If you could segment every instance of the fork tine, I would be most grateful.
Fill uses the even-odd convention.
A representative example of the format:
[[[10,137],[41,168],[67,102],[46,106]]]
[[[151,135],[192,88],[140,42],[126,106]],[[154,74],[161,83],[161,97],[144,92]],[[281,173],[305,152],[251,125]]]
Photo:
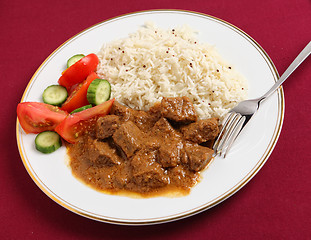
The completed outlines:
[[[233,116],[233,115],[234,114],[230,113],[226,115],[223,121],[221,129],[218,137],[215,142],[213,146],[213,150],[215,150],[216,151],[220,143],[222,138],[223,138],[223,134],[225,133],[225,130],[228,124],[231,120]]]
[[[225,159],[226,155],[232,146],[235,140],[241,131],[243,126],[246,119],[246,117],[244,116],[240,118],[238,123],[236,124],[235,128],[230,136],[229,136],[227,141],[225,142],[227,143],[223,148],[222,154]]]
[[[233,130],[234,130],[237,123],[241,117],[241,115],[234,112],[232,112],[229,117],[228,119],[223,126],[222,130],[222,134],[220,137],[219,144],[218,142],[216,147],[215,145],[215,149],[216,155],[219,154],[221,155],[223,148],[223,147],[226,143],[228,138],[231,134]]]
[[[222,153],[224,149],[224,145],[225,147],[228,141],[228,140],[232,134],[232,133],[235,129],[235,128],[241,117],[241,115],[237,113],[234,112],[233,115],[233,119],[232,117],[231,122],[228,123],[224,133],[223,138],[222,138],[220,143],[217,149],[217,151],[221,157],[223,155]]]

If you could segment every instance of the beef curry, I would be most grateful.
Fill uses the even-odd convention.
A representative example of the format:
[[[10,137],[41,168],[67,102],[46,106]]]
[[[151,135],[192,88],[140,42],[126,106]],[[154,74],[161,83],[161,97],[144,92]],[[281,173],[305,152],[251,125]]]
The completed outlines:
[[[111,109],[110,114],[99,118],[94,121],[92,129],[79,138],[77,143],[68,145],[68,151],[70,158],[70,164],[73,174],[89,185],[97,189],[112,193],[123,191],[134,192],[144,196],[153,195],[168,189],[174,191],[186,193],[199,181],[200,171],[204,169],[212,159],[213,151],[210,146],[219,133],[218,122],[217,118],[198,120],[192,102],[186,97],[178,97],[174,98],[164,98],[161,102],[156,104],[147,111],[138,111],[127,107],[115,101]]]

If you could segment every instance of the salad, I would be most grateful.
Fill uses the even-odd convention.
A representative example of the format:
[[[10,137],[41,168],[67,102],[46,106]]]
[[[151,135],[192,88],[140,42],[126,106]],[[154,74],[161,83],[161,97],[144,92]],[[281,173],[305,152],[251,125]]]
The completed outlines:
[[[35,145],[37,150],[43,153],[51,153],[58,149],[62,144],[62,139],[70,143],[75,143],[81,132],[86,131],[88,121],[95,117],[107,115],[115,99],[110,99],[111,88],[110,84],[107,80],[99,78],[95,71],[99,62],[98,57],[92,53],[86,56],[79,54],[73,56],[67,62],[67,69],[62,72],[57,84],[49,86],[43,91],[42,98],[43,102],[22,102],[17,105],[17,116],[21,126],[26,133],[32,133],[37,134],[35,141]]]

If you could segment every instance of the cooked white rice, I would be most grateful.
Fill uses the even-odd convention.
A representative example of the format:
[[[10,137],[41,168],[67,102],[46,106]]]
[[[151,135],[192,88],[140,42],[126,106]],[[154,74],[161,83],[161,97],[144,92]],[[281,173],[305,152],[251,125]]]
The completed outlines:
[[[223,61],[216,51],[215,48],[205,43],[199,43],[195,36],[195,32],[188,26],[183,26],[178,28],[166,30],[161,29],[155,26],[151,23],[146,23],[143,27],[139,28],[135,33],[130,34],[128,38],[117,40],[104,45],[98,54],[100,62],[97,72],[100,77],[110,81],[112,88],[112,97],[124,104],[135,109],[146,110],[156,102],[160,101],[164,97],[187,96],[192,100],[200,118],[216,117],[221,118],[238,102],[247,98],[247,81],[235,70],[234,66]]]

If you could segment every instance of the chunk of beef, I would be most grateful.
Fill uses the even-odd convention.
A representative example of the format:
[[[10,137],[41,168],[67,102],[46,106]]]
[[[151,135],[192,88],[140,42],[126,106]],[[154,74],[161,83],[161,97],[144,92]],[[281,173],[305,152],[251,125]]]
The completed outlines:
[[[143,143],[143,133],[133,122],[129,121],[128,121],[124,123],[114,132],[114,133],[112,137],[114,141],[123,151],[127,157],[128,158],[132,157],[134,153],[142,147]]]
[[[163,139],[170,138],[179,139],[181,136],[181,134],[173,128],[166,118],[162,118],[156,122],[154,126],[151,130],[151,133],[157,137],[159,137]]]
[[[129,179],[130,171],[129,172],[130,161],[124,161],[123,164],[124,167],[120,167],[115,169],[115,171],[112,171],[111,175],[110,173],[110,178],[113,182],[114,187],[117,188],[121,189],[126,187],[127,184]]]
[[[135,123],[137,127],[141,130],[145,132],[147,132],[152,128],[156,121],[156,120],[153,115],[149,114],[148,112],[142,111],[133,111],[131,115],[130,120]]]
[[[157,151],[152,151],[140,150],[133,158],[131,162],[132,170],[133,175],[132,180],[134,182],[133,186],[129,183],[128,187],[136,187],[138,191],[143,192],[147,192],[156,188],[162,187],[168,184],[169,180],[160,164],[156,162],[157,156]]]
[[[144,148],[150,150],[150,151],[154,150],[158,150],[160,147],[163,141],[161,140],[163,139],[154,136],[150,136],[146,138],[144,142]]]
[[[173,98],[163,98],[161,102],[161,108],[162,106],[161,112],[162,116],[170,120],[177,122],[184,123],[188,123],[193,122],[197,120],[197,115],[193,105],[189,98],[185,97],[175,97]]]
[[[182,141],[178,141],[174,140],[176,141],[164,141],[161,145],[159,149],[159,157],[158,161],[162,166],[163,167],[175,167],[180,163],[181,153],[183,146]]]
[[[159,163],[164,167],[174,167],[178,165],[180,161],[181,150],[183,147],[181,136],[181,134],[171,126],[167,119],[162,118],[156,122],[154,126],[151,130],[151,135],[154,136],[154,140],[149,142],[148,143],[149,146],[151,142],[155,148],[158,146],[159,152]]]
[[[150,130],[158,119],[160,118],[160,111],[158,114],[156,109],[152,108],[148,111],[142,111],[134,110],[119,103],[119,102],[115,101],[111,109],[110,113],[119,116],[121,121],[131,121],[136,124],[136,125],[140,130],[145,131],[145,132]]]
[[[122,121],[126,121],[130,119],[134,110],[121,104],[117,101],[114,101],[114,102],[111,108],[110,113],[111,114],[116,115],[120,117]]]
[[[212,159],[214,151],[212,149],[188,142],[184,144],[185,154],[182,160],[188,165],[189,169],[190,169],[197,172],[203,170],[208,164]]]
[[[162,116],[161,113],[162,107],[161,102],[158,102],[156,103],[152,106],[150,108],[147,112],[151,117],[153,119],[154,123],[158,121]]]
[[[214,139],[218,136],[219,132],[218,121],[216,118],[212,118],[208,119],[200,120],[198,121],[182,127],[181,129],[184,139],[197,143],[201,143],[209,141]]]
[[[118,116],[116,115],[106,115],[106,116],[98,118],[96,125],[96,137],[99,139],[104,139],[112,136],[113,134],[118,128],[120,124],[120,121]]]
[[[122,160],[117,153],[116,149],[110,146],[108,142],[103,142],[91,139],[89,139],[88,142],[87,152],[90,162],[99,167],[103,166],[104,165],[110,166],[115,165],[120,165]]]
[[[191,187],[195,185],[199,178],[199,177],[198,173],[194,172],[184,168],[184,167],[179,165],[179,166],[172,168],[171,168],[167,170],[171,183],[178,187],[179,187],[185,190],[190,190]]]

